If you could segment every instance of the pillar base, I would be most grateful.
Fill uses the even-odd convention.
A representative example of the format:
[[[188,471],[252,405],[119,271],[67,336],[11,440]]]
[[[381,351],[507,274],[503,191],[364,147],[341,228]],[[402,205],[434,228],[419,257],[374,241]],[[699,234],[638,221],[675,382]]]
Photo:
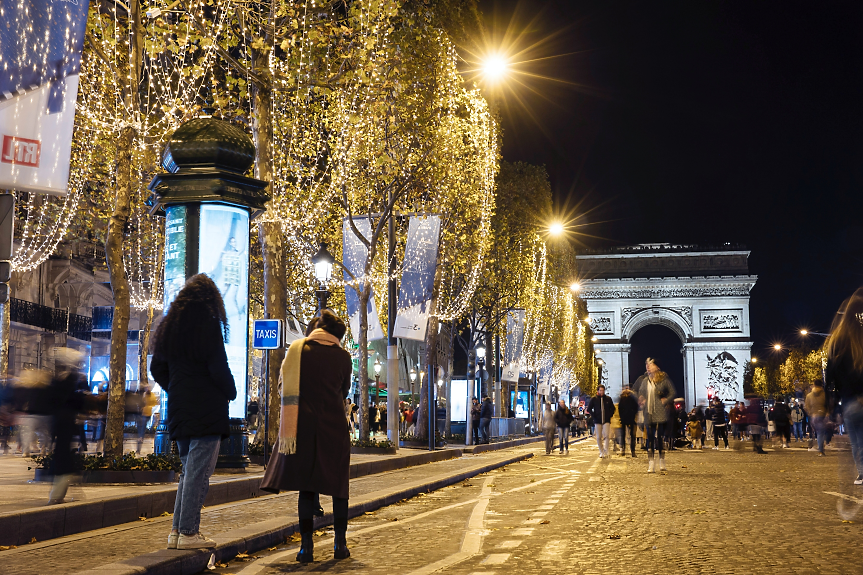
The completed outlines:
[[[245,468],[250,464],[250,460],[248,456],[248,432],[246,428],[245,420],[240,418],[230,418],[229,438],[222,440],[216,468]]]

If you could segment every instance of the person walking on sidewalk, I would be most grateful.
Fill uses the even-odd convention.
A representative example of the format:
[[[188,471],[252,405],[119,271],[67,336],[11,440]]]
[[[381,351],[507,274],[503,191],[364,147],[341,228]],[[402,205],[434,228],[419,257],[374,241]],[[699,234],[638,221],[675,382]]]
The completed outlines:
[[[177,295],[157,330],[155,349],[150,369],[155,380],[169,395],[167,422],[171,440],[176,440],[182,465],[174,509],[173,526],[168,542],[168,549],[193,549],[214,547],[216,543],[199,532],[202,505],[209,487],[209,479],[215,468],[221,441],[229,435],[229,418],[228,405],[237,395],[234,379],[229,367],[225,347],[229,329],[223,300],[215,283],[206,274],[196,274],[189,279]]]
[[[557,427],[559,435],[559,454],[568,453],[569,445],[569,428],[573,420],[573,417],[571,412],[566,405],[565,400],[561,399],[559,402],[557,410],[554,416],[555,423]]]
[[[743,439],[741,431],[742,426],[743,412],[742,403],[735,402],[728,415],[731,423],[732,431],[732,438],[736,440]]]
[[[804,406],[811,420],[811,424],[817,439],[817,450],[820,456],[824,456],[825,441],[827,433],[825,427],[826,417],[828,412],[826,405],[826,397],[822,380],[816,380],[813,384],[811,391],[806,395]]]
[[[474,397],[472,400],[472,404],[470,410],[470,414],[472,426],[472,431],[473,441],[475,445],[480,444],[480,418],[481,406],[478,398]]]
[[[661,370],[655,359],[650,357],[646,359],[647,375],[639,389],[639,402],[643,408],[648,447],[648,473],[655,473],[655,463],[654,459],[657,443],[659,450],[659,465],[660,471],[667,471],[664,459],[664,449],[663,438],[665,434],[665,428],[669,418],[667,406],[672,402],[676,391],[674,386],[667,374]]]
[[[639,412],[638,400],[629,388],[625,388],[621,394],[618,405],[618,411],[622,428],[622,437],[621,444],[622,454],[625,455],[625,444],[627,433],[629,436],[630,448],[632,457],[636,458],[636,433],[637,419]]]
[[[829,388],[834,390],[841,400],[842,412],[842,421],[848,433],[856,474],[855,485],[863,485],[863,322],[863,288],[856,291],[840,310],[845,312],[836,316],[831,331],[831,335],[827,342],[827,358],[826,377]]]
[[[545,402],[541,422],[541,426],[545,439],[545,443],[546,455],[550,455],[553,449],[554,436],[556,424],[555,419],[555,415],[551,408],[551,404],[549,402]]]
[[[492,417],[494,416],[494,406],[490,397],[486,396],[483,400],[480,412],[480,430],[482,442],[486,444],[490,444],[490,436],[489,429]]]
[[[590,401],[588,405],[588,410],[592,417],[594,422],[596,439],[600,454],[600,458],[607,458],[609,454],[610,423],[615,411],[613,400],[605,394],[605,386],[599,385],[597,389],[597,394]]]
[[[350,354],[341,347],[341,340],[347,330],[344,321],[328,309],[324,309],[316,319],[314,328],[307,337],[293,342],[287,352],[281,367],[282,393],[279,439],[261,484],[261,490],[277,493],[282,490],[299,491],[298,510],[301,544],[296,560],[305,563],[313,561],[314,514],[319,513],[319,494],[332,495],[334,526],[334,559],[351,557],[346,542],[348,515],[350,457],[350,441],[346,430],[347,424],[343,416],[342,403],[350,390],[352,367]]]
[[[719,438],[723,439],[725,450],[729,449],[725,406],[719,397],[714,397],[713,404],[711,410],[713,422],[712,426],[713,430],[714,450],[719,450]]]

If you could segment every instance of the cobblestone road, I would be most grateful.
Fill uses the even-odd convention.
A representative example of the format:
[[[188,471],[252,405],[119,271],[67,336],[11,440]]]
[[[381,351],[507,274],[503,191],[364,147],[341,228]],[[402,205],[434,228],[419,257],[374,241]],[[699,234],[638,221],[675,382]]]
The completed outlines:
[[[71,573],[126,559],[164,548],[171,525],[172,517],[158,517],[139,522],[120,525],[24,546],[0,552],[0,575],[38,575]],[[205,508],[202,514],[201,531],[210,536],[270,519],[296,520],[297,495],[293,492]],[[412,482],[431,480],[459,473],[465,467],[483,465],[514,456],[512,449],[423,465],[359,478],[351,481],[351,496],[356,497]],[[331,510],[331,498],[321,497],[324,509]]]
[[[424,496],[417,497],[350,521],[349,531],[350,560],[332,560],[332,531],[320,532],[316,540],[316,562],[305,567],[295,563],[296,543],[289,543],[233,561],[208,573],[247,575],[271,575],[293,572],[371,573],[417,575],[437,572],[475,574],[531,573],[612,574],[649,573],[735,573],[770,574],[863,573],[863,556],[860,551],[863,489],[851,485],[850,456],[845,450],[831,451],[822,459],[800,447],[759,455],[743,449],[727,451],[674,451],[667,458],[668,472],[648,475],[646,454],[639,450],[637,459],[624,458],[598,459],[595,444],[585,442],[572,448],[570,455],[545,455],[537,450],[537,457]]]

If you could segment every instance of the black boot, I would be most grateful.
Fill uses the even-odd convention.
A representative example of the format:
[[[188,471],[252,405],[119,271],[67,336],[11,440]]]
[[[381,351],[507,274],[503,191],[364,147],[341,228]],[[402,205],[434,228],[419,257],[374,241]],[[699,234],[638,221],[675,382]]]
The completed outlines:
[[[300,519],[301,548],[296,557],[297,562],[308,563],[313,561],[314,544],[313,543],[313,519]]]
[[[334,545],[334,559],[345,559],[350,557],[350,552],[347,546],[346,539],[347,521],[347,517],[341,518],[334,518],[334,530],[335,534]]]

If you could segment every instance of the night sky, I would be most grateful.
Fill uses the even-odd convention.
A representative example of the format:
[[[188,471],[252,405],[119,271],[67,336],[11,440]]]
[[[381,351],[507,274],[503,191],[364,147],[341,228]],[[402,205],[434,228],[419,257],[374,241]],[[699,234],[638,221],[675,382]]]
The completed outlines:
[[[751,295],[751,321],[755,355],[764,355],[775,341],[796,345],[800,328],[826,332],[840,302],[863,283],[863,227],[860,222],[863,148],[863,2],[631,2],[593,1],[522,2],[485,0],[481,4],[491,45],[509,44],[514,55],[513,75],[506,85],[491,94],[503,118],[503,159],[547,165],[558,209],[576,214],[580,225],[576,243],[583,248],[658,242],[689,244],[741,243],[751,250],[749,264],[758,281]],[[507,26],[513,33],[504,41]]]

